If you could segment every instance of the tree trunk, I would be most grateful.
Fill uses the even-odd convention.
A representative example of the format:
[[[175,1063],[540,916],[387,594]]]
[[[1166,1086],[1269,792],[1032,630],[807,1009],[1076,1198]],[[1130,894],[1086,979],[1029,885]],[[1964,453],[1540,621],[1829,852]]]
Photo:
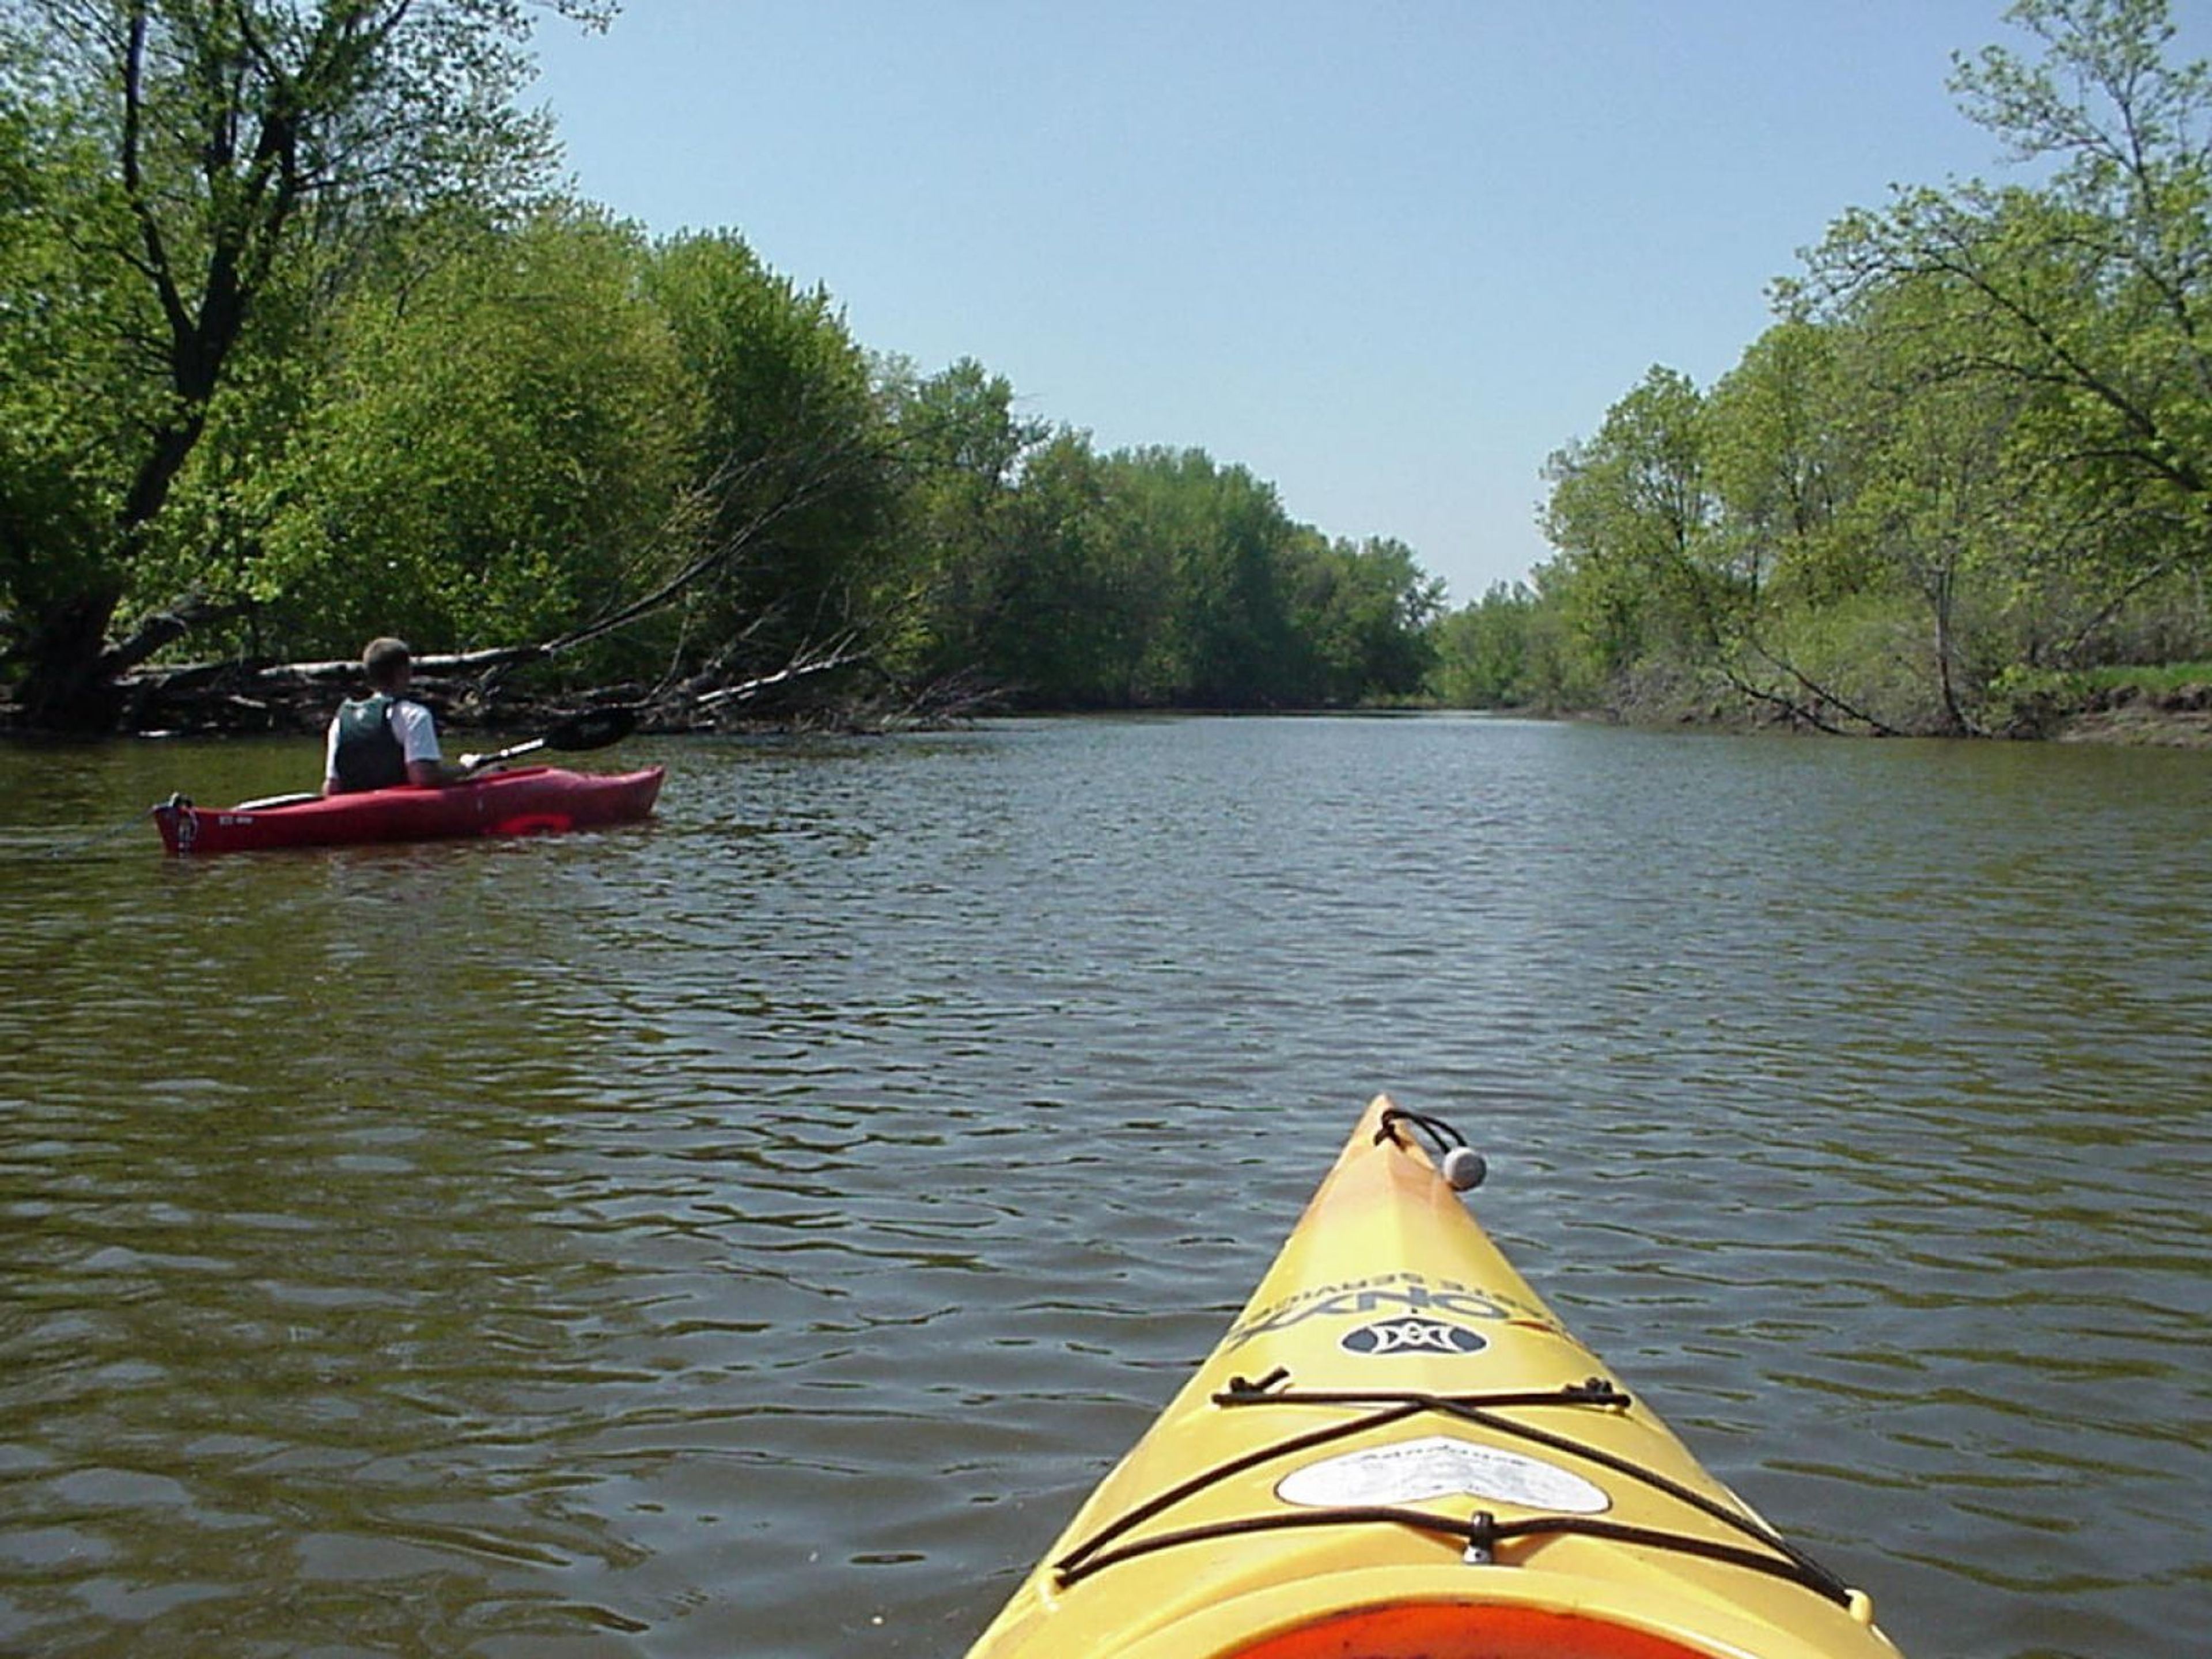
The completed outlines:
[[[1960,701],[1954,669],[1957,647],[1954,629],[1954,570],[1948,564],[1936,572],[1926,593],[1932,610],[1939,693],[1951,735],[1987,736],[1986,730],[1967,714]]]
[[[106,669],[107,630],[120,596],[105,588],[76,595],[59,602],[35,622],[21,652],[28,667],[17,692],[21,724],[33,730],[88,734],[112,730],[121,696]]]

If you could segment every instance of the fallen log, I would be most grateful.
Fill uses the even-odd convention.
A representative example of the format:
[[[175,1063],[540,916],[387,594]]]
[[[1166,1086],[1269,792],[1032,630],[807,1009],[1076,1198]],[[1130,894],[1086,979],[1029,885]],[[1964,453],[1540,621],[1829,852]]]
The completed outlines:
[[[581,707],[619,706],[635,711],[642,732],[668,733],[806,722],[862,726],[866,699],[853,697],[829,705],[810,695],[816,684],[835,671],[868,665],[871,656],[848,637],[808,650],[770,672],[733,680],[725,672],[650,688],[631,683],[539,691],[514,685],[507,671],[544,660],[543,647],[521,647],[416,657],[412,693],[436,715],[441,729],[496,732],[538,726]],[[125,698],[124,727],[133,732],[223,735],[322,732],[340,698],[362,689],[358,661],[335,659],[264,664],[238,660],[136,670],[116,682]]]

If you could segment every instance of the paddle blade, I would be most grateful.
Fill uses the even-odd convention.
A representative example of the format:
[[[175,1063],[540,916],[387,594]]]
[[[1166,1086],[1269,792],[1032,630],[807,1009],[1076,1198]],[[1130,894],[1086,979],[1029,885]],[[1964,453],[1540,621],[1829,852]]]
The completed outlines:
[[[463,757],[461,763],[469,776],[542,749],[568,752],[600,748],[616,742],[634,730],[639,719],[635,708],[610,706],[584,711],[557,720],[545,735],[484,755]]]
[[[596,749],[616,742],[633,732],[638,722],[638,713],[634,708],[614,706],[589,709],[556,722],[542,739],[544,747],[559,751],[570,752]]]

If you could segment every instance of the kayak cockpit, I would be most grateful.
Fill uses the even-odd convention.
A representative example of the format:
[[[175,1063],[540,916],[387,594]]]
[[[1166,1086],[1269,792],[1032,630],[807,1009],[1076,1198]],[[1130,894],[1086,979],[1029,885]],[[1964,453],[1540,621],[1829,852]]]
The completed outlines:
[[[1219,1659],[1340,1659],[1350,1654],[1363,1659],[1711,1659],[1711,1650],[1688,1647],[1668,1638],[1579,1613],[1545,1608],[1442,1601],[1356,1608],[1327,1616],[1224,1653]]]

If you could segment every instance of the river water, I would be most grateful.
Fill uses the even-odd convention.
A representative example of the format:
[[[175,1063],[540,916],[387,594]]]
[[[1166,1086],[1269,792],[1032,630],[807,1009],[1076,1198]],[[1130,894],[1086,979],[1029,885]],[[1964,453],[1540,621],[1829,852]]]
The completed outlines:
[[[2203,1653],[2212,1620],[2212,756],[2061,747],[1710,738],[1470,718],[1042,721],[891,740],[630,742],[618,757],[672,768],[653,825],[562,839],[165,861],[149,824],[53,855],[180,787],[209,803],[301,786],[319,759],[307,742],[0,750],[0,1652],[43,1655],[956,1656],[1226,1325],[1373,1091],[1451,1119],[1490,1154],[1479,1212],[1546,1297],[1727,1481],[1855,1583],[1914,1659]]]

